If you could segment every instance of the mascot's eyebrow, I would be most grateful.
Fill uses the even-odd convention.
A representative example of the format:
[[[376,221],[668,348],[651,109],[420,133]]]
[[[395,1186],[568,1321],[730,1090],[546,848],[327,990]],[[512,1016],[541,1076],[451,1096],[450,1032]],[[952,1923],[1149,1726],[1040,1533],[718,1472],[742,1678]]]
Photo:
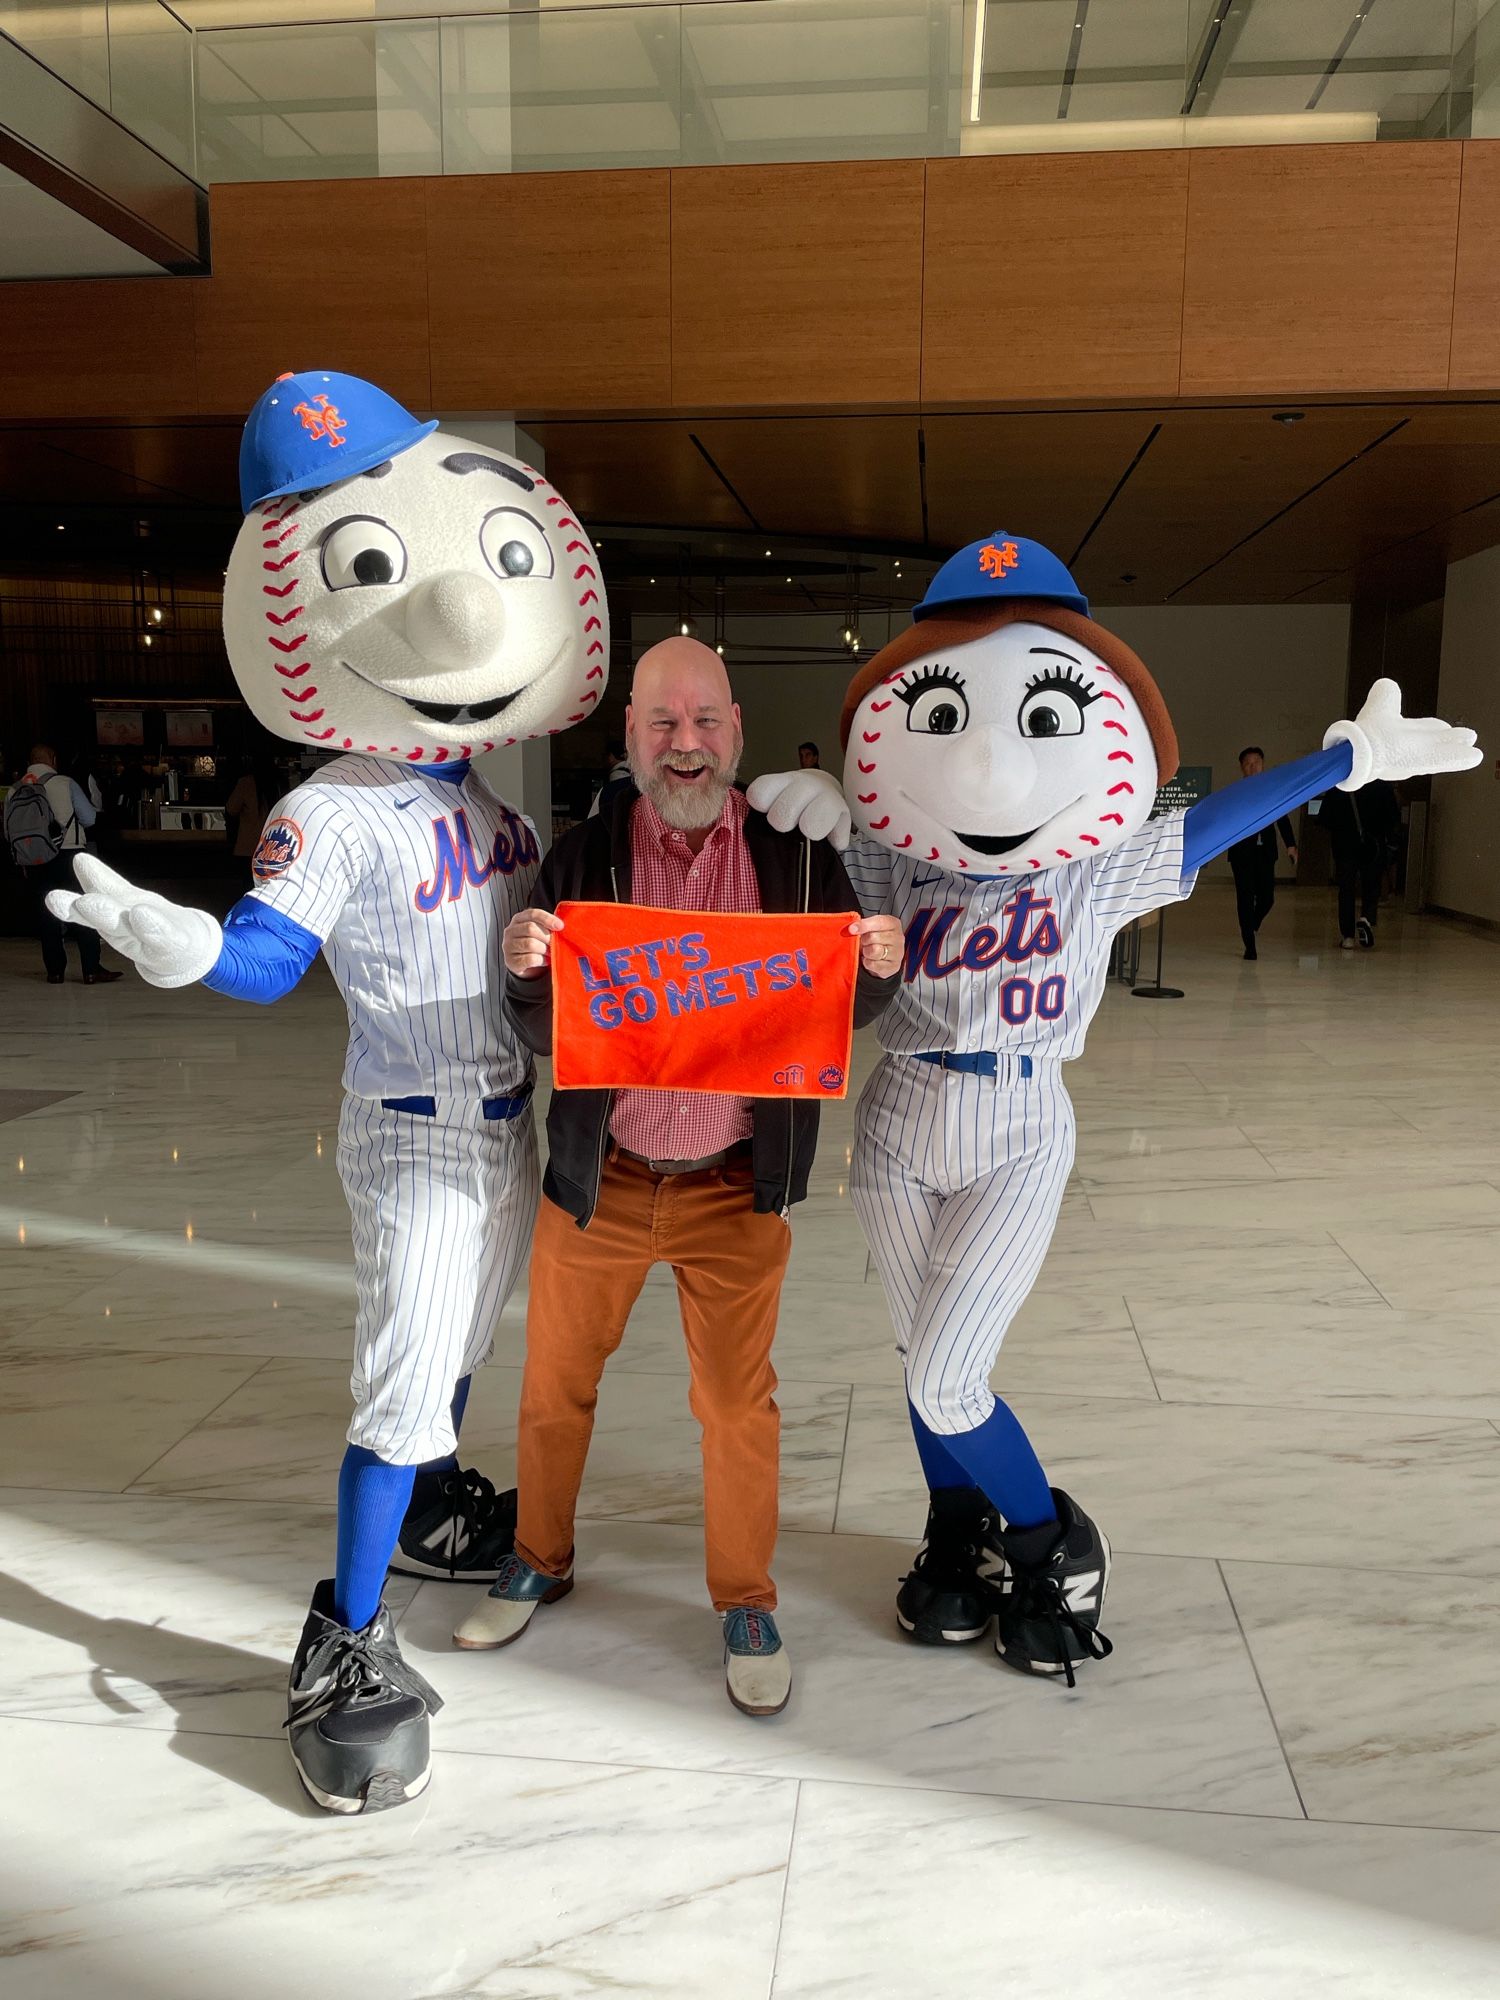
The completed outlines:
[[[1078,658],[1059,649],[1042,646],[1029,649],[1030,654],[1047,655],[1064,659],[1076,666],[1081,666],[1082,662]]]
[[[441,461],[443,469],[462,475],[478,471],[494,472],[516,484],[528,492],[535,491],[535,482],[521,471],[499,460],[477,453],[465,452],[451,455]]]

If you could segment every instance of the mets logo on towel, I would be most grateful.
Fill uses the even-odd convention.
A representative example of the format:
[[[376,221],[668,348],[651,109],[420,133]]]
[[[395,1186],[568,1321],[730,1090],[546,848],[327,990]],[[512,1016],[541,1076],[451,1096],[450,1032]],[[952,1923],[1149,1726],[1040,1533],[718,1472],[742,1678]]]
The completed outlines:
[[[297,859],[303,849],[304,837],[300,825],[288,818],[280,817],[267,822],[251,861],[252,874],[257,882],[264,882],[284,874]]]

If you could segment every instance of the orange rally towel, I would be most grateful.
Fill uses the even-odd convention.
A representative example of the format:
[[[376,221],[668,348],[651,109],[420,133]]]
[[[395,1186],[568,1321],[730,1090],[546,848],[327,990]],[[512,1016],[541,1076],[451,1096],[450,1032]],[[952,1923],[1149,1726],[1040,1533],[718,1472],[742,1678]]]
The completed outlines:
[[[849,931],[858,914],[720,914],[593,902],[562,902],[556,911],[565,928],[550,941],[553,976],[553,1080],[556,1088],[646,1088],[705,1091],[747,1097],[843,1098],[847,1087],[859,942]]]

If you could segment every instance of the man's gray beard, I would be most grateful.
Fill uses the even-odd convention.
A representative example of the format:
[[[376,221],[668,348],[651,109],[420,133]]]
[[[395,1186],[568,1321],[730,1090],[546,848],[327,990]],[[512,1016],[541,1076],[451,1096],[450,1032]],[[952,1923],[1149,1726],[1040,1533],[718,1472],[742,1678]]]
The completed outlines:
[[[720,817],[738,770],[742,747],[738,744],[727,766],[708,770],[698,784],[690,789],[672,786],[655,765],[642,762],[632,748],[629,754],[632,777],[637,789],[650,800],[666,824],[682,832],[713,826]]]

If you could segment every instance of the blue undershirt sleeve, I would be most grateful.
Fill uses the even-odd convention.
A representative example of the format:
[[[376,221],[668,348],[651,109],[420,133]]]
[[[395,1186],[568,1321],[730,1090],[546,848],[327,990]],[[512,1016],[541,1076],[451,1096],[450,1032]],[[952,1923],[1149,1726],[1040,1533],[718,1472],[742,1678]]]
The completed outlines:
[[[316,934],[264,905],[253,896],[245,896],[235,905],[225,922],[220,957],[201,983],[218,993],[265,1004],[280,998],[297,984],[322,947]]]
[[[1267,827],[1286,813],[1339,784],[1353,771],[1353,748],[1346,742],[1232,784],[1189,807],[1185,816],[1183,873],[1192,873],[1236,843]]]

